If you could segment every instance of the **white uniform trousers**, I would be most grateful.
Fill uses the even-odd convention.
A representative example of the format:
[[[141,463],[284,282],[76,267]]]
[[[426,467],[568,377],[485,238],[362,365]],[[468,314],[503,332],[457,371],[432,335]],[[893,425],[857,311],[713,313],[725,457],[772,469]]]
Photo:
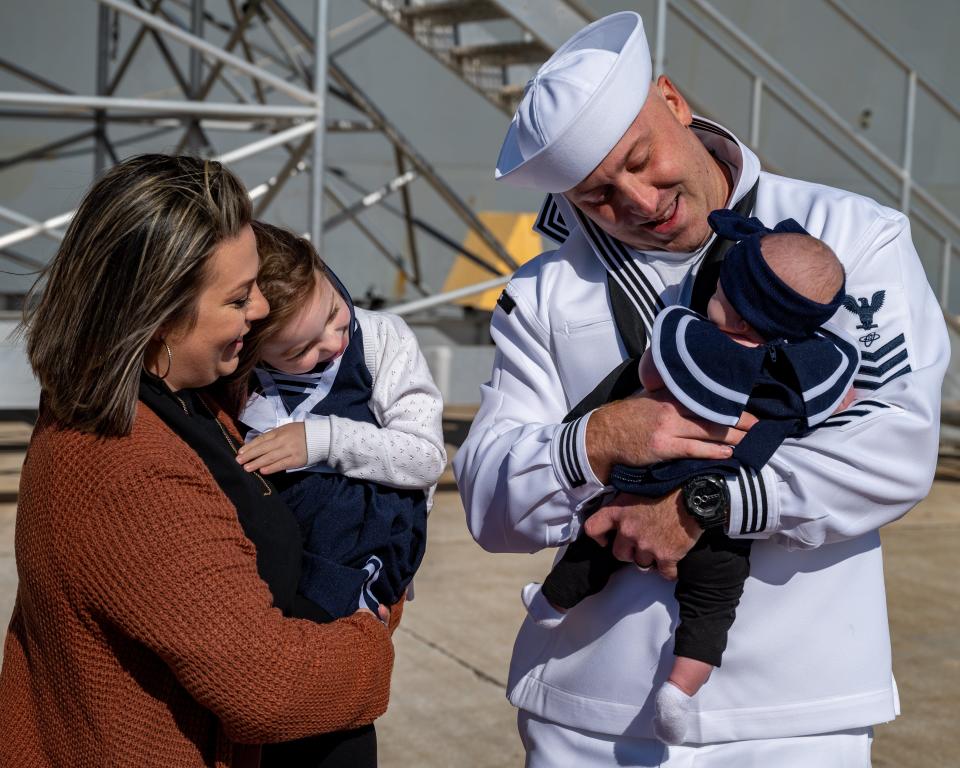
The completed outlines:
[[[542,719],[524,710],[518,710],[518,728],[526,753],[526,768],[568,768],[572,766],[650,768],[795,768],[869,768],[873,728],[863,728],[818,735],[753,740],[690,746],[667,746],[656,740],[623,737],[572,728]]]

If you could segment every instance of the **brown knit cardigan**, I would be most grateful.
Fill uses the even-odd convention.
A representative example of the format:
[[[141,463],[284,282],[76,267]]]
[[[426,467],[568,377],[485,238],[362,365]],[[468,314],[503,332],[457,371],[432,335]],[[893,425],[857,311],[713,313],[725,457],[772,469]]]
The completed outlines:
[[[0,766],[136,766],[164,768],[257,766],[260,745],[369,723],[386,710],[394,654],[388,629],[370,614],[358,614],[326,625],[282,617],[257,572],[254,547],[244,536],[233,507],[198,456],[141,402],[130,436],[106,439],[59,427],[41,412],[22,471],[15,538],[19,585],[0,672]],[[399,620],[399,605],[391,618],[391,629]]]

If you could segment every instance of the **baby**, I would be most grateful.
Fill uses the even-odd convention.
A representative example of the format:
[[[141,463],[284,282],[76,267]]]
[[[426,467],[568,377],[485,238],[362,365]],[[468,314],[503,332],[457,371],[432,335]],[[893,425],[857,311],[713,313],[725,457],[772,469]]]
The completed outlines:
[[[324,263],[310,243],[288,231],[260,222],[253,222],[261,263],[257,283],[272,308],[267,318],[253,325],[241,354],[243,408],[239,419],[249,430],[237,459],[247,470],[273,474],[272,479],[299,522],[305,545],[299,592],[336,619],[365,607],[377,613],[380,606],[393,605],[403,596],[424,554],[428,500],[446,462],[442,429],[442,401],[412,332],[399,316],[355,308],[346,289]]]
[[[676,400],[704,419],[735,427],[745,411],[759,419],[727,460],[681,459],[640,468],[616,466],[610,482],[619,491],[650,497],[662,496],[694,478],[714,475],[718,494],[725,489],[725,476],[736,476],[742,464],[759,471],[786,437],[799,437],[853,400],[851,382],[859,364],[859,352],[852,342],[822,327],[834,315],[844,297],[845,277],[842,265],[828,245],[806,233],[794,220],[785,220],[770,231],[758,220],[725,210],[712,212],[708,221],[720,237],[737,242],[729,251],[721,267],[719,283],[708,304],[706,318],[681,306],[669,306],[656,318],[652,341],[639,362],[639,378],[645,390],[667,388]],[[719,664],[749,570],[750,540],[726,537],[723,518],[704,530],[695,546],[678,565],[677,597],[680,619],[675,638],[675,664],[657,695],[654,727],[659,738],[669,744],[682,743],[691,700]],[[555,626],[576,603],[603,588],[612,572],[624,564],[583,533],[552,569],[542,586],[527,585],[522,596],[532,617],[543,626]]]

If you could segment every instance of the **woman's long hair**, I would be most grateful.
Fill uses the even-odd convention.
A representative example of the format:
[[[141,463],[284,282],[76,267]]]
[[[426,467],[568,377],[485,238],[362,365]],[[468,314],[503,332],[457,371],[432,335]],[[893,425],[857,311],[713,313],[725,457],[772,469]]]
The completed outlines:
[[[104,436],[126,435],[132,430],[138,396],[138,385],[147,346],[161,325],[195,322],[196,299],[203,288],[207,261],[220,241],[237,237],[252,216],[249,198],[241,181],[218,162],[189,157],[152,154],[133,157],[117,165],[96,181],[81,203],[56,254],[30,292],[41,294],[35,304],[28,300],[23,324],[29,360],[41,386],[43,404],[62,425]]]

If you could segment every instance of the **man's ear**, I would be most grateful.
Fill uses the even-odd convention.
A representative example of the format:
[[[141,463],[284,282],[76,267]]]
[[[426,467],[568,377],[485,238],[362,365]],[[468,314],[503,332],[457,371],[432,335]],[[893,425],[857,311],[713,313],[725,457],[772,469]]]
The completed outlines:
[[[669,78],[665,75],[661,75],[657,80],[654,86],[655,90],[659,93],[674,116],[682,125],[689,126],[692,121],[692,112],[688,104],[683,96]]]

